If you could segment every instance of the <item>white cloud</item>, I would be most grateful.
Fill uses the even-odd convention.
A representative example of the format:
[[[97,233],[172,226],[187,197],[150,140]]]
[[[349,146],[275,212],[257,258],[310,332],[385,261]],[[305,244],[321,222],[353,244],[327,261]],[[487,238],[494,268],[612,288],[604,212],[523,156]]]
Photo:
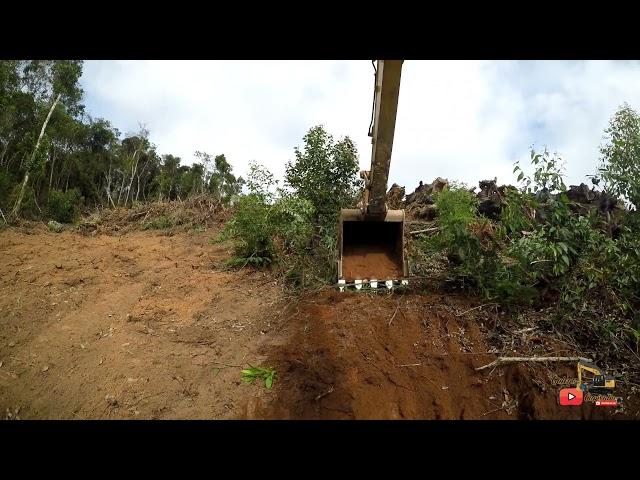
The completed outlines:
[[[476,185],[479,179],[498,177],[499,181],[512,182],[512,163],[517,159],[527,160],[530,145],[547,146],[565,157],[569,183],[579,182],[595,170],[602,133],[615,109],[626,100],[633,106],[640,106],[640,66],[634,62],[556,62],[410,61],[404,62],[390,180],[413,190],[419,180],[430,181],[438,175]],[[367,133],[371,112],[373,69],[368,61],[87,61],[82,81],[86,92],[87,109],[92,115],[105,117],[123,132],[134,131],[140,121],[146,124],[160,153],[172,153],[191,163],[195,150],[226,154],[238,173],[244,174],[251,159],[267,165],[278,177],[283,174],[286,161],[293,157],[293,147],[302,143],[302,137],[311,126],[322,123],[336,138],[348,134],[357,144],[362,168],[369,167],[371,146]]]

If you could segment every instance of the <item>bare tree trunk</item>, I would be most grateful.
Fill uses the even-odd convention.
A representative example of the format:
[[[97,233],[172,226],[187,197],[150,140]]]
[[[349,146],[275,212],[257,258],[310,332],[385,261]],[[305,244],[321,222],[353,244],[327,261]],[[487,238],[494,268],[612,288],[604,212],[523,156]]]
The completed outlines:
[[[55,155],[56,154],[52,155],[51,169],[50,176],[48,194],[49,197],[50,193],[52,185],[52,180],[55,162]]]
[[[135,201],[138,201],[140,190],[140,179],[144,174],[146,169],[150,162],[146,162],[143,167],[137,176],[137,190],[135,198]],[[144,195],[144,191],[145,185],[143,181],[143,183],[143,197]]]
[[[55,99],[52,105],[44,122],[33,152],[31,155],[31,161],[34,159],[40,144],[46,128],[51,116],[61,97],[61,94],[58,94]],[[28,168],[22,183],[18,198],[14,206],[10,216],[12,218],[16,218],[19,212],[24,193],[29,177],[29,173]]]
[[[129,195],[137,169],[138,164],[138,160],[136,160],[136,155],[139,151],[140,150],[136,150],[133,155],[134,162],[132,166],[132,172],[131,177],[125,199],[125,207],[127,204],[129,199]],[[133,201],[133,196],[132,198],[132,203]]]
[[[119,206],[120,204],[120,202],[121,196],[124,191],[125,184],[126,178],[124,171],[123,170],[122,175],[123,175],[122,182],[120,189],[118,193],[118,198],[117,202]]]
[[[109,171],[107,177],[107,182],[106,189],[107,197],[111,204],[114,209],[115,205],[111,195],[111,173],[112,159],[110,159]]]

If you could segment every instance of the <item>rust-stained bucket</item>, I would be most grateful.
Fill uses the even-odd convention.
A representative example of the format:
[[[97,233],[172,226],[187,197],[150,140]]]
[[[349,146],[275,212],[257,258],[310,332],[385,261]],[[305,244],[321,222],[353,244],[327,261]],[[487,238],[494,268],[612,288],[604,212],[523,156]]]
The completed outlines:
[[[405,214],[404,210],[390,210],[380,216],[363,215],[360,209],[341,209],[338,244],[340,256],[338,263],[338,279],[350,283],[356,280],[398,280],[408,275],[404,254],[404,224]]]

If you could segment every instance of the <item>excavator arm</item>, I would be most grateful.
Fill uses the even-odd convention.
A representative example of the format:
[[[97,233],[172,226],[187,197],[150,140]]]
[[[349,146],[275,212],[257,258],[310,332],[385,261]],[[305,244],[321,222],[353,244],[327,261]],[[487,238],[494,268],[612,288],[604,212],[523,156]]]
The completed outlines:
[[[369,171],[361,172],[361,176],[365,179],[365,185],[362,208],[365,214],[376,215],[382,215],[386,213],[387,188],[395,128],[401,76],[403,60],[378,60],[376,70],[373,129],[370,133],[372,141],[371,167]]]
[[[357,288],[364,284],[376,288],[380,285],[390,288],[395,283],[405,283],[404,277],[408,276],[408,270],[404,255],[404,210],[387,210],[387,186],[394,136],[400,84],[402,60],[379,60],[377,63],[374,93],[373,124],[370,134],[372,140],[371,169],[360,173],[365,182],[361,201],[358,209],[343,209],[340,216],[339,237],[338,283],[355,283]]]

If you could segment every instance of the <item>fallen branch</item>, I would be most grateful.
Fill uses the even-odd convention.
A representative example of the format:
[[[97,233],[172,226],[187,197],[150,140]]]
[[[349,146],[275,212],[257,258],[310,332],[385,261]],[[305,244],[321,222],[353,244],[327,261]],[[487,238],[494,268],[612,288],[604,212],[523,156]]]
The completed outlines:
[[[432,228],[423,229],[409,232],[410,235],[415,235],[423,233],[427,233],[436,232],[440,230],[440,228],[438,227],[430,227]]]
[[[508,404],[500,407],[486,412],[481,415],[483,416],[503,410],[505,410],[507,414],[511,415],[510,414],[509,410],[515,407],[516,405],[510,403]]]
[[[8,225],[8,223],[5,217],[3,211],[2,213],[2,209],[0,209],[0,216],[1,214],[4,221],[6,225],[7,223]]]
[[[315,397],[315,401],[318,401],[325,396],[333,392],[334,391],[334,387],[332,385],[327,392],[322,393]]]
[[[412,364],[408,364],[398,365],[401,367],[419,366],[421,366],[421,363],[414,363]]]
[[[467,313],[480,308],[487,306],[493,305],[497,305],[497,303],[493,302],[491,303],[489,303],[474,307],[456,315],[458,317],[459,317]]]
[[[556,362],[560,361],[575,362],[579,361],[592,362],[592,360],[587,358],[581,357],[501,357],[488,364],[474,369],[477,371],[507,363],[528,362]]]
[[[389,328],[390,327],[398,311],[399,307],[399,300],[398,303],[394,313],[391,318],[388,324]]]
[[[526,328],[512,332],[514,334],[521,334],[535,330],[538,327],[529,327],[531,328]]]

